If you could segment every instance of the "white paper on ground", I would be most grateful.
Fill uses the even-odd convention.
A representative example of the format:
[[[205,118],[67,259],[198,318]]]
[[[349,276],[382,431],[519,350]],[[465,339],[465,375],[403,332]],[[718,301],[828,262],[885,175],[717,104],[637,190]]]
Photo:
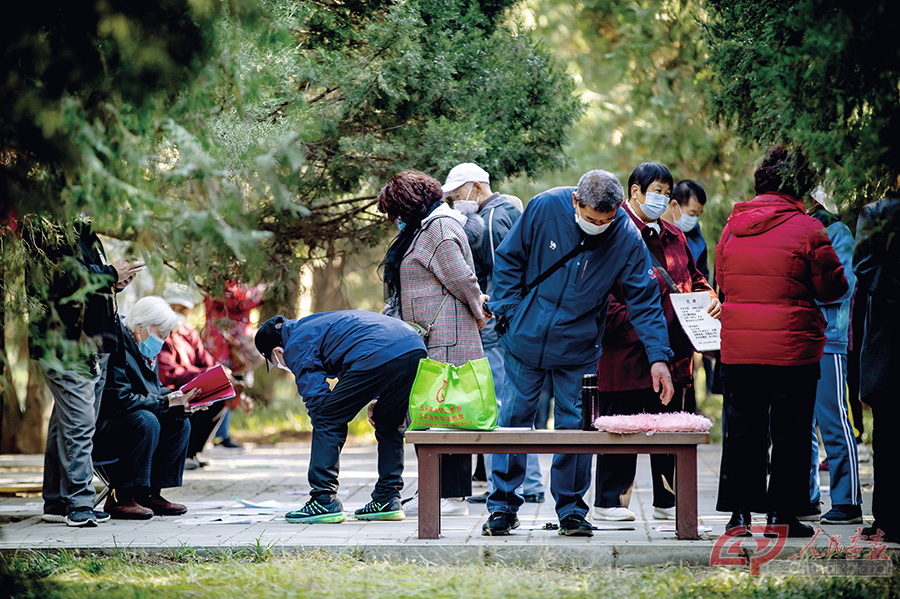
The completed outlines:
[[[235,516],[229,515],[220,515],[218,516],[205,516],[182,518],[174,520],[175,523],[182,524],[200,525],[207,524],[242,524],[246,525],[258,522],[267,522],[275,519],[276,515],[265,515],[245,516],[239,515]]]
[[[282,503],[275,500],[271,500],[258,502],[247,501],[234,496],[233,498],[244,507],[258,509],[263,509],[277,511],[289,511],[293,509],[297,509],[297,506]]]
[[[676,533],[676,525],[672,524],[664,524],[657,526],[653,527],[653,529],[659,532],[669,532]],[[707,525],[697,525],[698,533],[707,533],[712,532],[712,527]]]
[[[720,340],[721,322],[711,317],[707,312],[711,299],[709,292],[697,292],[693,293],[674,293],[668,295],[682,328],[688,336],[695,350],[699,352],[720,350]]]

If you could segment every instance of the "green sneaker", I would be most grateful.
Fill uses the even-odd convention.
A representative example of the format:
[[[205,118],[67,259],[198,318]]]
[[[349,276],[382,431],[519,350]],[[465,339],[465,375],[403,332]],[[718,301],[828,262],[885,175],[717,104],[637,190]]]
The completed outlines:
[[[361,508],[354,512],[355,518],[359,520],[378,521],[397,521],[405,519],[405,514],[400,503],[399,498],[392,498],[384,502],[371,501]]]
[[[290,523],[340,523],[346,521],[346,516],[343,511],[341,502],[336,499],[328,503],[322,503],[316,499],[310,499],[301,509],[290,512],[285,515],[285,520]]]

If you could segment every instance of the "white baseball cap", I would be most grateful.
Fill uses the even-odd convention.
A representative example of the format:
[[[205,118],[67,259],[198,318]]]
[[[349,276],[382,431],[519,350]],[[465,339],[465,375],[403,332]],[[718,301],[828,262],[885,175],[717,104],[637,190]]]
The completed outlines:
[[[194,294],[185,284],[170,284],[165,290],[162,297],[170,304],[174,304],[184,306],[189,310],[193,309],[196,303]]]
[[[442,187],[442,191],[446,194],[451,192],[469,182],[477,182],[489,184],[489,173],[474,163],[461,163],[452,168],[448,174],[445,183]]]

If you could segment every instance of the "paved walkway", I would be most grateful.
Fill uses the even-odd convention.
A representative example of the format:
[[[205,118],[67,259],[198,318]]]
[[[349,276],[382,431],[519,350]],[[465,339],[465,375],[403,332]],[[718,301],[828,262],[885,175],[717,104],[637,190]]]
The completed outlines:
[[[40,496],[0,498],[0,552],[28,549],[120,549],[151,551],[188,547],[207,550],[241,547],[270,546],[274,551],[297,552],[319,549],[356,555],[362,558],[398,560],[426,560],[436,563],[468,563],[480,561],[595,565],[708,564],[714,541],[723,531],[728,515],[715,512],[720,445],[699,447],[698,466],[700,541],[677,541],[674,534],[674,522],[653,521],[648,457],[641,456],[631,507],[639,519],[620,527],[597,521],[597,526],[632,530],[600,530],[591,538],[566,538],[543,525],[557,522],[549,492],[545,504],[525,504],[520,512],[521,527],[508,537],[488,538],[479,533],[487,515],[484,504],[471,504],[469,516],[442,517],[442,539],[427,541],[417,539],[417,521],[413,516],[402,522],[357,522],[351,518],[343,524],[290,525],[283,520],[283,513],[307,501],[306,471],[309,451],[308,443],[253,447],[241,453],[215,448],[209,452],[210,465],[203,469],[185,472],[185,487],[164,493],[167,498],[188,504],[189,513],[182,517],[158,517],[145,521],[110,521],[95,528],[82,529],[40,522]],[[342,458],[340,499],[349,513],[367,503],[376,474],[374,445],[345,446]],[[0,456],[0,484],[40,482],[42,456]],[[404,498],[416,489],[416,466],[413,448],[407,448]],[[821,526],[829,535],[839,535],[847,546],[856,526]],[[864,464],[862,476],[867,515],[871,498],[871,464]],[[790,540],[786,549],[794,554],[805,542]],[[551,456],[540,456],[546,482]],[[827,546],[828,538],[823,534],[816,545]],[[823,473],[823,486],[828,484],[827,473]]]

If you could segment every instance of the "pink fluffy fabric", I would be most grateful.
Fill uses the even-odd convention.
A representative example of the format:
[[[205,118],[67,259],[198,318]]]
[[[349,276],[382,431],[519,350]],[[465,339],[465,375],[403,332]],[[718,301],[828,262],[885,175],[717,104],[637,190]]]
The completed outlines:
[[[645,433],[649,435],[658,432],[706,432],[712,427],[712,421],[701,415],[684,412],[674,412],[676,413],[622,415],[602,416],[597,418],[594,423],[595,427],[600,431],[623,434],[632,433]]]

